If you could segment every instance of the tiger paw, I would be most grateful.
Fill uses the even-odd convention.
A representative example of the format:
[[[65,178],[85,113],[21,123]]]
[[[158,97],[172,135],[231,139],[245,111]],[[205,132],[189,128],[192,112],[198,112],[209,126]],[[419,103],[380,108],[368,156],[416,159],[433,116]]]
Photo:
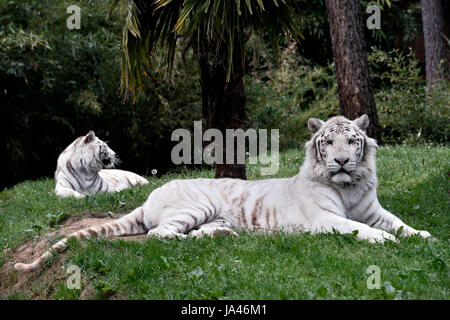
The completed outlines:
[[[429,232],[424,230],[421,230],[416,233],[417,234],[422,237],[424,238],[428,238],[433,241],[437,240],[436,238],[432,237],[430,233]]]
[[[219,235],[225,235],[233,237],[238,238],[239,236],[235,231],[229,228],[223,227],[224,228],[219,228],[212,233],[211,236],[213,238],[214,238]]]

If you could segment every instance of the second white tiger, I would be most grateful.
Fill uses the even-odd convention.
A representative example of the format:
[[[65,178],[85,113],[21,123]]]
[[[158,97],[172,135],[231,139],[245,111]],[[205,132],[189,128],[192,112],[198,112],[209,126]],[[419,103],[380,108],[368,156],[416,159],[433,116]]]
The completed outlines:
[[[55,190],[56,194],[63,197],[67,197],[71,196],[79,198],[83,197],[87,194],[93,194],[105,192],[114,192],[137,185],[149,183],[146,179],[132,172],[116,169],[112,169],[119,161],[114,151],[108,147],[108,145],[97,137],[92,130],[86,136],[82,136],[78,138],[65,149],[60,155],[57,162],[57,168],[55,172],[56,185]]]

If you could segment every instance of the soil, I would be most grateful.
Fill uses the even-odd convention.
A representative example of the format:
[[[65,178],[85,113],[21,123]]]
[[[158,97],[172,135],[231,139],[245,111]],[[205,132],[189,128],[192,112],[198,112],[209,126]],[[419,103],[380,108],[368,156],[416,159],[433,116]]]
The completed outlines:
[[[0,299],[17,293],[21,295],[14,297],[30,299],[51,299],[51,295],[57,283],[66,280],[65,269],[65,259],[64,254],[60,254],[53,263],[39,271],[28,273],[19,273],[14,268],[14,264],[19,262],[26,263],[32,262],[45,252],[50,246],[56,242],[56,237],[63,235],[67,235],[73,232],[86,228],[100,225],[107,222],[115,220],[107,215],[101,215],[93,213],[90,217],[82,219],[79,217],[73,216],[66,220],[59,229],[41,236],[37,239],[28,241],[17,248],[13,249],[7,249],[2,252],[2,256],[7,260],[0,269]],[[80,299],[89,299],[91,296],[92,287],[89,284],[85,285],[80,294]],[[121,239],[132,240],[141,240],[146,238],[146,235],[121,237]]]

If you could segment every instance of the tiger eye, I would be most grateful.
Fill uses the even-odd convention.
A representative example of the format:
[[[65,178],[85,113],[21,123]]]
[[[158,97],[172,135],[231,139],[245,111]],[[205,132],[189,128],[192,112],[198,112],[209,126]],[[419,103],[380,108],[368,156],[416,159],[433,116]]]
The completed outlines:
[[[348,144],[353,144],[355,141],[353,139],[349,139],[348,142]]]
[[[333,141],[332,140],[328,140],[325,142],[329,145],[332,145],[333,143]]]

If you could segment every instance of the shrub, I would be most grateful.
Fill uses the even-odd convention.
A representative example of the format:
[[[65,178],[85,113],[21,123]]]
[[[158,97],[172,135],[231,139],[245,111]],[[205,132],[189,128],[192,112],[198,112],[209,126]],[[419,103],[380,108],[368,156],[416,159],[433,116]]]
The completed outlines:
[[[285,49],[280,67],[269,68],[257,77],[248,79],[247,88],[249,99],[249,110],[250,126],[256,128],[280,128],[280,148],[298,147],[311,137],[307,127],[307,120],[311,117],[326,119],[340,113],[337,87],[333,65],[325,67],[313,66],[306,60]],[[447,143],[449,138],[450,106],[450,81],[439,83],[432,93],[426,94],[425,82],[421,75],[421,71],[412,51],[407,54],[403,54],[396,50],[387,53],[373,47],[368,59],[375,88],[374,96],[384,143],[421,143],[426,142]]]
[[[144,93],[139,96],[135,105],[120,98],[120,73],[116,58],[120,48],[120,37],[123,20],[121,16],[123,12],[119,8],[106,20],[111,2],[81,2],[82,20],[80,30],[68,30],[66,26],[66,8],[73,3],[69,1],[54,0],[44,1],[31,0],[22,2],[16,1],[0,2],[0,36],[1,40],[0,51],[0,165],[3,169],[0,178],[0,189],[24,179],[36,178],[44,175],[51,176],[54,172],[58,155],[76,138],[92,129],[104,140],[111,140],[110,145],[123,160],[123,168],[145,174],[156,167],[160,173],[169,167],[170,151],[170,134],[175,128],[192,126],[192,119],[200,119],[200,88],[195,64],[189,52],[186,56],[186,65],[177,55],[171,79],[167,77],[165,65],[156,51],[154,66],[145,81]]]
[[[438,83],[432,93],[427,94],[425,88],[425,82],[420,73],[420,69],[412,51],[405,55],[400,53],[396,49],[388,53],[374,48],[369,57],[373,76],[375,81],[380,81],[382,87],[375,92],[375,96],[380,124],[382,128],[382,138],[385,143],[420,142],[430,142],[447,143],[449,136],[450,106],[450,82]]]

